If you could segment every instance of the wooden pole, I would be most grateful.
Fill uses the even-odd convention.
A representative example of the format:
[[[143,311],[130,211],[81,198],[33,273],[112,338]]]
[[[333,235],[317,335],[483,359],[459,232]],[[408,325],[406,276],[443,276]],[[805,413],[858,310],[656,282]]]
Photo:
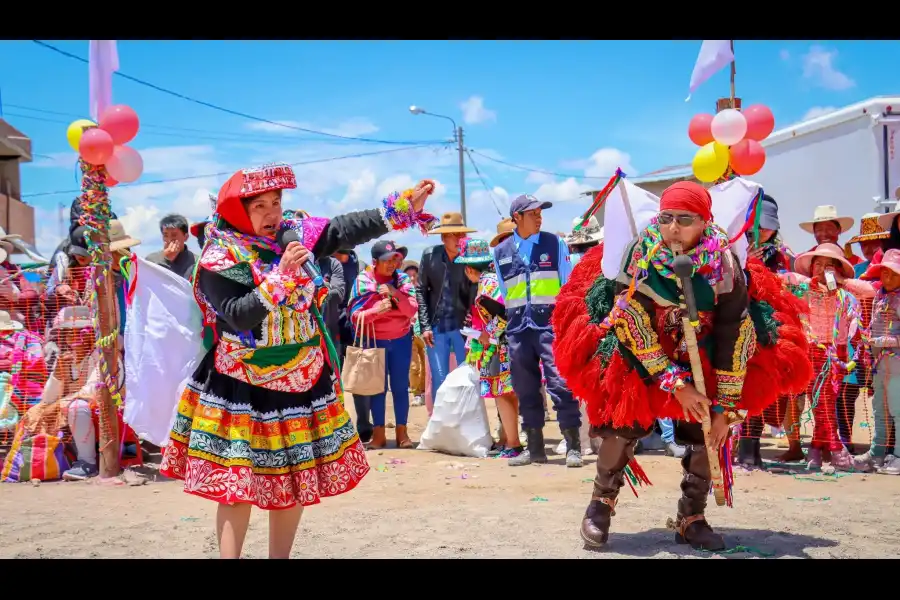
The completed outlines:
[[[115,309],[114,275],[111,266],[112,258],[109,247],[109,200],[105,183],[107,175],[104,167],[89,165],[83,161],[78,161],[83,172],[81,203],[83,224],[87,225],[94,250],[92,263],[94,267],[94,279],[97,303],[93,308],[98,312],[94,317],[97,341],[111,341],[102,345],[103,360],[106,366],[103,373],[108,373],[112,382],[118,382],[118,375],[117,316]],[[104,384],[98,389],[99,419],[98,441],[100,450],[99,463],[99,474],[102,480],[117,477],[120,471],[120,449],[117,418],[117,407],[108,386]]]

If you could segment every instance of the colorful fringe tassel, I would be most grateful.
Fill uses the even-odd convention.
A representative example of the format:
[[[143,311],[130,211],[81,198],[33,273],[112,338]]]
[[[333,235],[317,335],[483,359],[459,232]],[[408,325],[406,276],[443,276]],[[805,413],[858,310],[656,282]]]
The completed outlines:
[[[626,466],[624,470],[625,479],[635,497],[638,497],[635,485],[642,487],[645,485],[650,486],[654,485],[650,481],[642,467],[639,464],[635,458],[632,458]]]

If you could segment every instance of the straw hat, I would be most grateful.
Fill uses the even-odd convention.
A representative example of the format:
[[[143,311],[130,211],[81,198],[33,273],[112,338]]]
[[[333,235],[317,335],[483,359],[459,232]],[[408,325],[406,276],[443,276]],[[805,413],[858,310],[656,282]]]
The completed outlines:
[[[855,221],[852,217],[838,216],[836,207],[832,205],[820,205],[815,208],[813,218],[811,221],[800,223],[800,228],[809,233],[814,233],[814,224],[819,223],[833,221],[838,222],[841,228],[841,233],[848,231],[853,225]]]
[[[17,321],[13,320],[10,315],[7,311],[0,311],[0,331],[18,331],[23,329],[23,325]]]
[[[490,247],[495,247],[514,232],[516,227],[512,219],[513,218],[504,218],[497,226],[497,234],[490,242]]]
[[[592,215],[584,226],[579,231],[574,231],[574,228],[581,224],[584,218],[578,216],[573,220],[573,232],[564,239],[568,245],[583,245],[597,243],[603,240],[604,232],[604,228],[600,225],[596,215]]]
[[[847,244],[859,243],[867,241],[877,240],[881,240],[889,238],[889,229],[884,228],[880,223],[880,218],[885,215],[878,213],[868,213],[861,217],[859,234],[850,239]]]
[[[465,226],[463,219],[462,214],[457,212],[450,212],[443,215],[438,226],[430,230],[428,234],[461,233],[472,233],[477,230]]]
[[[404,272],[410,268],[415,268],[418,272],[419,268],[419,265],[417,261],[413,260],[407,260],[403,262],[400,271]]]
[[[126,234],[123,224],[118,219],[113,219],[109,221],[110,251],[114,253],[120,251],[139,245],[141,241]]]
[[[835,260],[841,265],[842,275],[848,278],[855,277],[853,265],[846,259],[840,247],[835,244],[829,243],[824,243],[819,245],[813,250],[802,254],[796,257],[795,262],[795,271],[798,273],[807,277],[811,277],[811,268],[814,257],[827,257]]]
[[[900,212],[894,211],[896,212],[892,212],[884,214],[879,214],[878,219],[878,223],[881,228],[889,233],[895,219],[900,216]]]
[[[53,329],[81,329],[94,327],[90,309],[90,307],[78,305],[62,308],[54,319],[53,324]]]

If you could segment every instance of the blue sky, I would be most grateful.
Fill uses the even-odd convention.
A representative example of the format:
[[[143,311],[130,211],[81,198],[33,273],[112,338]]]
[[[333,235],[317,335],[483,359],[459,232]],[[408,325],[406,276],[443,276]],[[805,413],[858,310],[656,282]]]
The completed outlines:
[[[121,72],[181,94],[254,116],[341,135],[398,141],[439,142],[452,136],[449,121],[409,113],[410,104],[450,117],[464,127],[465,139],[485,182],[466,160],[468,222],[482,231],[491,233],[514,195],[528,191],[556,204],[545,213],[545,230],[568,230],[587,204],[579,192],[600,187],[619,165],[630,177],[690,161],[695,150],[687,135],[688,120],[697,112],[714,112],[715,99],[728,94],[728,69],[723,70],[684,102],[700,42],[654,41],[451,42],[119,41]],[[142,130],[131,144],[141,152],[146,166],[138,185],[113,188],[110,198],[130,234],[142,239],[141,256],[160,247],[158,218],[175,210],[194,220],[208,214],[207,204],[197,197],[198,189],[216,190],[233,170],[269,161],[295,163],[404,147],[326,138],[217,111],[115,76],[113,102],[131,105],[141,117]],[[74,119],[88,116],[88,66],[26,40],[0,42],[0,91],[4,118],[32,138],[36,161],[23,167],[23,197],[37,208],[38,247],[48,253],[60,240],[59,203],[69,206],[76,190],[75,154],[66,143],[65,128]],[[777,129],[814,114],[875,96],[898,93],[900,46],[897,42],[823,42],[739,41],[736,46],[737,91],[746,104],[765,103],[774,111]],[[295,167],[300,187],[288,196],[288,205],[324,216],[378,205],[382,195],[428,176],[440,182],[431,210],[438,214],[458,207],[459,193],[456,149],[434,143],[426,147]],[[411,233],[398,237],[417,259],[428,240]],[[87,58],[87,41],[47,42],[65,51]],[[508,167],[488,157],[531,169],[556,172],[559,176]]]

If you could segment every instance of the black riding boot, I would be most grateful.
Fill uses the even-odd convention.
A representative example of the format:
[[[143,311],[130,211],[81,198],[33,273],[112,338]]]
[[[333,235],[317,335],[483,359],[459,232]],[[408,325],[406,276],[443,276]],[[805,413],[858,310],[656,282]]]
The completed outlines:
[[[738,443],[738,461],[741,466],[748,469],[764,469],[764,463],[761,457],[761,443],[760,439],[762,435],[764,424],[763,420],[761,416],[750,417],[744,422],[743,431]]]

